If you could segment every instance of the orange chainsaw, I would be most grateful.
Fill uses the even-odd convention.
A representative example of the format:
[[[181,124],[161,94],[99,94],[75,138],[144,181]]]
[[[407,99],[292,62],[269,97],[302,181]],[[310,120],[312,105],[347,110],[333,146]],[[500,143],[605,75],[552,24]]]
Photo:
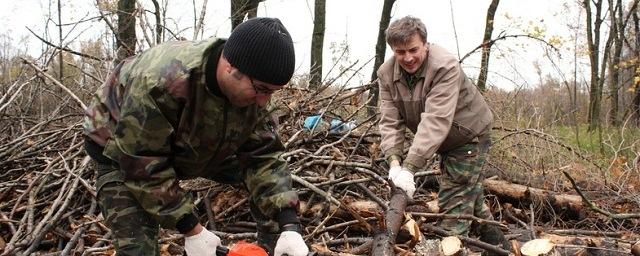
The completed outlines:
[[[216,247],[216,256],[269,256],[266,250],[260,246],[256,244],[250,243],[244,241],[240,241],[229,247],[221,246]],[[316,255],[315,252],[309,252],[308,256]]]
[[[256,244],[250,243],[243,241],[239,241],[230,247],[220,246],[216,247],[216,256],[269,256],[265,249],[260,246]]]

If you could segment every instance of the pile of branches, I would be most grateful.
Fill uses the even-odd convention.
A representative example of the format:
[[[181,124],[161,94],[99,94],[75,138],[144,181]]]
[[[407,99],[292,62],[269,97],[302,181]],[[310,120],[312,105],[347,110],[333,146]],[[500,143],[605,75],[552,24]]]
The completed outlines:
[[[390,217],[391,186],[386,179],[387,167],[379,149],[378,116],[370,107],[371,98],[366,93],[374,84],[348,88],[327,85],[313,90],[294,85],[282,89],[273,101],[279,122],[279,132],[287,150],[283,157],[287,160],[301,200],[300,214],[304,230],[303,235],[312,250],[322,255],[353,254],[368,254],[372,252],[373,240],[376,235],[387,230],[385,220]],[[0,255],[28,255],[34,253],[45,255],[110,255],[115,252],[111,242],[111,231],[105,225],[96,201],[95,181],[96,172],[83,151],[81,131],[82,105],[78,97],[60,97],[62,103],[36,118],[33,111],[16,106],[0,112],[2,134],[0,140]],[[575,199],[576,193],[564,187],[547,187],[534,190],[526,186],[521,194],[496,189],[518,184],[488,178],[487,189],[496,221],[513,239],[529,240],[547,233],[564,234],[587,234],[620,244],[630,244],[636,237],[631,235],[638,232],[636,216],[619,220],[605,214],[610,208],[593,211],[581,199],[562,201],[563,193],[571,194],[569,199]],[[181,182],[181,186],[195,194],[197,208],[203,222],[227,242],[255,239],[256,224],[250,217],[246,192],[239,186],[223,185],[200,179]],[[440,237],[448,235],[433,225],[440,218],[474,218],[470,216],[448,216],[438,213],[436,198],[438,167],[432,163],[417,173],[418,191],[414,199],[407,204],[405,218],[415,220],[412,225],[428,236]],[[528,159],[502,157],[503,152],[514,149],[516,135],[533,136],[511,130],[497,130],[498,140],[486,171],[497,171],[500,177],[509,176],[505,168],[535,165]],[[395,251],[407,254],[419,254],[420,237],[405,224],[389,242]],[[182,253],[183,236],[172,230],[161,230],[160,244],[163,255],[178,255]],[[304,125],[305,118],[315,115],[324,121],[310,128]],[[346,124],[348,129],[331,130],[333,119]],[[482,243],[472,238],[464,240],[466,244],[486,249]],[[568,211],[576,211],[580,214],[560,215]],[[574,158],[557,164],[561,168]],[[594,246],[592,241],[577,249]],[[626,248],[614,247],[614,251],[624,252]],[[590,225],[598,230],[583,230]],[[592,204],[602,206],[603,200]],[[559,231],[556,226],[566,228]]]

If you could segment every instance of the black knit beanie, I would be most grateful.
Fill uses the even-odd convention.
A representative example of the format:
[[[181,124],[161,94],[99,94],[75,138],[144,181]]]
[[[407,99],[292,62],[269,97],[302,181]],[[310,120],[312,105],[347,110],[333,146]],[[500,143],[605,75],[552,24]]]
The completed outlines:
[[[240,24],[233,30],[224,47],[224,55],[231,65],[235,67],[241,72],[253,78],[270,84],[279,85],[284,85],[290,80],[293,74],[295,66],[295,54],[291,36],[279,19],[275,18],[267,18],[262,17],[250,19]]]

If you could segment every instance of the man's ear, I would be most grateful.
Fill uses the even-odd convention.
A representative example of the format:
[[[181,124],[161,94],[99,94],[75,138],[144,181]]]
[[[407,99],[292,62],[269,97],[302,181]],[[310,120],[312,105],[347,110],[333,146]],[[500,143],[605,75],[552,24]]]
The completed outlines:
[[[218,65],[222,67],[222,68],[226,73],[230,73],[235,69],[228,61],[224,56],[224,54],[223,53],[220,57],[221,62],[220,60],[218,64]]]
[[[224,68],[225,72],[227,72],[229,74],[233,73],[233,71],[235,68],[230,65],[225,65]]]

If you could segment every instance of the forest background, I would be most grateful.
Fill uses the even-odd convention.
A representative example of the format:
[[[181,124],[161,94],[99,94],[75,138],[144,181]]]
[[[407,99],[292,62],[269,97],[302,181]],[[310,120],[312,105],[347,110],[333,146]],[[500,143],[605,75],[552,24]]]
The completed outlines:
[[[439,44],[458,56],[467,74],[483,88],[501,94],[509,104],[493,104],[503,106],[512,106],[511,113],[519,124],[530,125],[533,121],[538,129],[560,124],[563,136],[588,150],[608,151],[600,134],[593,140],[590,133],[580,134],[581,124],[587,124],[587,130],[596,131],[604,125],[607,131],[629,122],[638,123],[640,97],[638,93],[637,32],[637,1],[598,1],[585,5],[585,1],[501,1],[489,18],[486,11],[492,1],[421,1],[409,0],[387,1],[304,1],[270,0],[266,1],[237,1],[237,6],[255,7],[250,15],[279,17],[289,29],[294,39],[296,51],[296,75],[300,78],[319,77],[323,82],[330,81],[335,85],[359,86],[374,80],[374,70],[385,57],[391,56],[390,48],[384,43],[382,51],[378,50],[381,13],[388,19],[411,15],[421,18],[427,26],[430,42]],[[19,57],[27,56],[44,65],[57,65],[48,72],[64,72],[64,65],[57,64],[67,52],[70,63],[77,64],[83,57],[67,51],[58,52],[56,45],[105,60],[100,68],[107,70],[114,65],[117,46],[117,1],[101,1],[62,2],[38,0],[8,2],[0,17],[0,52],[3,86],[15,81]],[[159,42],[181,39],[195,40],[213,36],[227,37],[233,25],[230,16],[231,1],[193,1],[188,2],[152,1],[136,1],[134,7],[136,41],[133,52],[137,53]],[[56,77],[73,80],[73,68],[68,68],[69,74],[52,74]],[[316,3],[324,5],[321,19],[315,19]],[[85,83],[77,85],[88,92],[93,88]],[[483,49],[487,49],[487,61],[483,64]],[[565,128],[573,126],[573,136]],[[314,32],[314,23],[322,26]],[[311,79],[312,87],[320,81]],[[310,69],[314,62],[317,70]]]
[[[604,200],[614,194],[617,199],[598,213],[608,217],[614,212],[638,212],[640,208],[640,84],[640,13],[637,0],[531,1],[489,1],[335,0],[234,0],[226,1],[108,0],[82,1],[30,0],[9,2],[0,15],[0,125],[1,130],[0,163],[0,197],[9,200],[0,204],[0,218],[12,224],[26,207],[18,206],[37,179],[57,168],[64,170],[66,165],[80,166],[82,158],[80,127],[82,109],[113,66],[121,59],[163,42],[175,40],[197,40],[213,36],[226,37],[234,26],[247,17],[267,16],[280,18],[292,34],[296,49],[296,74],[289,88],[322,95],[323,102],[286,105],[296,110],[282,132],[285,138],[293,140],[305,116],[327,112],[327,116],[364,123],[375,120],[376,89],[370,82],[375,80],[374,69],[392,54],[381,36],[389,21],[407,15],[420,17],[427,26],[430,41],[444,47],[459,57],[466,73],[482,91],[496,115],[496,141],[487,169],[507,180],[554,191],[573,191],[562,173],[567,172],[578,179],[594,201]],[[352,107],[329,108],[333,100],[331,96],[346,91]],[[12,246],[29,250],[35,238],[14,239]],[[608,223],[611,228],[629,227],[629,222]],[[14,237],[1,232],[7,241]],[[288,95],[279,95],[286,101]]]

